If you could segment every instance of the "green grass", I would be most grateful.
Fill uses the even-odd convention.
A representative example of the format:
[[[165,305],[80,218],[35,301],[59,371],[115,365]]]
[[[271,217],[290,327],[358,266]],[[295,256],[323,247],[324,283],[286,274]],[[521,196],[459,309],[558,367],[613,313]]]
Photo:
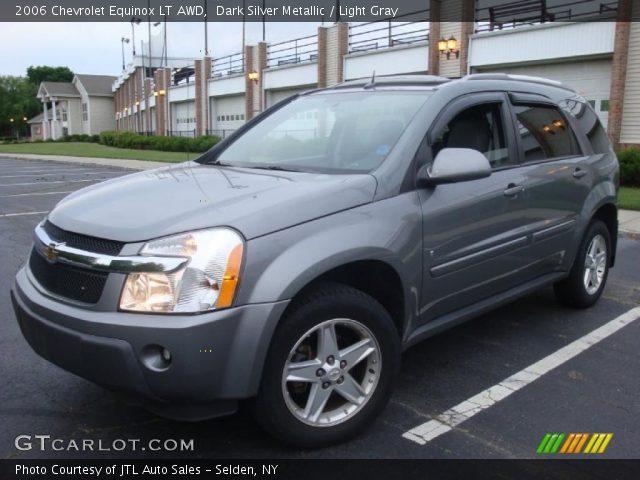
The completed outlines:
[[[169,152],[118,148],[95,143],[73,142],[49,143],[43,143],[7,144],[6,145],[0,144],[0,153],[32,154],[106,158],[145,160],[173,163],[193,159],[202,154],[197,153]]]
[[[621,187],[619,193],[619,209],[636,210],[640,210],[640,188],[628,187]]]

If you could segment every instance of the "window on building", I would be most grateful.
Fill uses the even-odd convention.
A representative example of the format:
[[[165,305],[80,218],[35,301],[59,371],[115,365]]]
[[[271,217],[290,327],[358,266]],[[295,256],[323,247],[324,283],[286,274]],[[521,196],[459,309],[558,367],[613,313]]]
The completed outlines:
[[[88,104],[85,102],[83,102],[82,105],[82,120],[84,121],[88,121]]]
[[[63,121],[67,121],[68,119],[67,113],[66,109],[63,109],[62,112],[62,119]]]
[[[467,148],[479,151],[485,155],[493,168],[500,168],[510,164],[510,157],[505,136],[501,111],[502,103],[486,103],[469,108],[456,115],[439,135],[433,146],[433,157],[443,148]]]
[[[549,106],[530,106],[515,106],[514,108],[518,122],[518,127],[521,138],[521,142],[524,153],[524,162],[531,162],[553,158],[571,156],[579,154],[579,150],[574,135],[564,117],[557,108]]]
[[[608,99],[604,100],[601,100],[601,102],[600,111],[604,112],[608,112],[610,108],[610,103]]]

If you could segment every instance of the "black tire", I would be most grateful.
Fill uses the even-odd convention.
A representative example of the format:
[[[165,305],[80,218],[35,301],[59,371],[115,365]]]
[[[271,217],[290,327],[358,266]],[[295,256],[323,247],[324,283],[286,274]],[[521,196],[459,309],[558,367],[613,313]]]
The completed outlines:
[[[595,304],[601,295],[606,283],[609,271],[611,255],[611,240],[609,231],[605,224],[599,220],[593,220],[589,226],[580,245],[570,273],[568,277],[554,285],[555,295],[560,302],[568,306],[575,308],[588,308]],[[590,293],[585,285],[584,278],[585,273],[587,252],[592,241],[599,235],[604,238],[606,246],[606,259],[604,272],[602,276],[602,280],[596,291]]]
[[[316,448],[336,444],[352,438],[369,426],[385,406],[391,395],[399,371],[401,352],[399,335],[388,312],[373,298],[359,290],[337,283],[323,283],[294,301],[283,317],[272,339],[263,372],[258,396],[252,400],[252,411],[257,422],[268,432],[285,443],[298,448]],[[283,388],[283,373],[292,350],[305,335],[310,330],[328,320],[345,318],[355,320],[366,327],[379,346],[381,368],[376,374],[378,379],[368,398],[359,409],[339,423],[329,426],[309,425],[295,415],[287,405]],[[345,401],[338,395],[338,401]]]

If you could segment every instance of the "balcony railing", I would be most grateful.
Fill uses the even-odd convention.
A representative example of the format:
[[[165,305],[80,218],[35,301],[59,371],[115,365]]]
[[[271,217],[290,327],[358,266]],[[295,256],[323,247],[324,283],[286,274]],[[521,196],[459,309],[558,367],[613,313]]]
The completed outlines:
[[[187,84],[193,81],[192,77],[196,76],[195,75],[195,69],[193,66],[189,66],[173,70],[171,74],[171,84],[172,86]]]
[[[567,22],[582,21],[594,19],[615,19],[618,5],[618,0],[521,0],[505,3],[497,3],[493,0],[476,0],[475,18],[476,22],[476,33],[504,30],[540,24],[550,22]]]
[[[317,34],[268,45],[267,53],[267,68],[282,66],[285,65],[316,61],[318,57],[318,43]]]
[[[244,73],[244,56],[243,51],[230,55],[214,59],[212,62],[212,77],[215,78],[231,75]]]
[[[429,9],[409,13],[392,18],[383,19],[372,22],[350,25],[349,30],[349,52],[356,52],[388,48],[420,42],[428,40],[429,28]],[[417,16],[425,18],[424,20],[398,21],[398,19],[404,18],[409,16],[413,18]]]

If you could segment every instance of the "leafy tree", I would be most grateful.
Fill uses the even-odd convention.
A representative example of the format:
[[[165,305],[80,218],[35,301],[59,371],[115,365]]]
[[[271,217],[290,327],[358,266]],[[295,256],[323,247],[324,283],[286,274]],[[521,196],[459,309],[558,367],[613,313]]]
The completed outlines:
[[[73,72],[67,67],[36,66],[30,66],[27,70],[27,77],[29,81],[37,85],[39,85],[42,81],[61,82],[71,82],[73,78]]]
[[[23,118],[31,119],[43,110],[42,103],[36,97],[39,86],[42,81],[65,82],[71,82],[74,74],[68,67],[32,66],[27,69],[27,77],[5,76],[0,76],[0,137],[12,136],[19,132],[22,137],[29,131]],[[10,122],[13,117],[14,121]]]

